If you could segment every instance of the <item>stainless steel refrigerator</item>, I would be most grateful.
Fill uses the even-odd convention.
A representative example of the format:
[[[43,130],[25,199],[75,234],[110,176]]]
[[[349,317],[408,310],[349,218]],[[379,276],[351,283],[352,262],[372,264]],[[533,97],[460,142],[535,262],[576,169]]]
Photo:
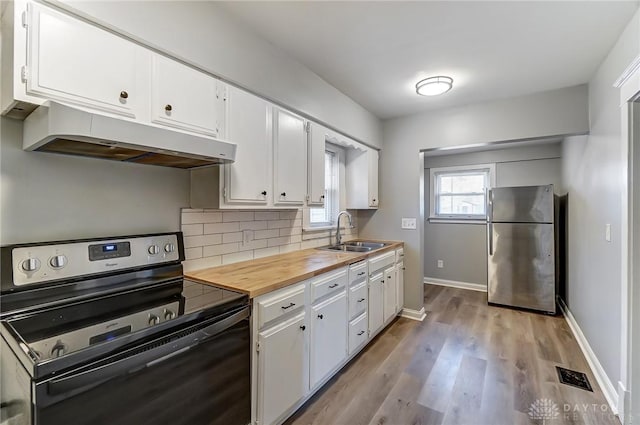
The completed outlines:
[[[491,189],[488,194],[487,220],[488,250],[488,303],[524,308],[556,314],[556,266],[555,249],[554,198],[553,185],[546,186],[506,187]]]

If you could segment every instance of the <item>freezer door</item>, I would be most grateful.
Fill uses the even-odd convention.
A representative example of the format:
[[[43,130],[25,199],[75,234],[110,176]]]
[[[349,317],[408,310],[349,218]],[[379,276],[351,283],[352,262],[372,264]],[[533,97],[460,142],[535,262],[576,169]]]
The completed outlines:
[[[496,304],[518,307],[553,313],[556,312],[555,294],[554,239],[554,224],[517,224],[489,223],[488,228],[488,302]]]
[[[498,222],[516,222],[525,223],[529,222],[544,223],[553,223],[554,217],[553,211],[554,204],[553,185],[540,186],[512,187],[496,188],[492,189],[489,194],[489,221]]]

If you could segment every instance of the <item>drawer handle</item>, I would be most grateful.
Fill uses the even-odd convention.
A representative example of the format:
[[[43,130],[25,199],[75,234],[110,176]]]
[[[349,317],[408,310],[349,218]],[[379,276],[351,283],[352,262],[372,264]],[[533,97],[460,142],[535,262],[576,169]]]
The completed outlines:
[[[302,331],[305,331],[306,327],[305,325],[301,325],[300,328]]]
[[[365,275],[365,272],[361,272],[356,275],[359,276]]]
[[[320,319],[324,319],[322,318],[324,317],[323,314],[319,314],[317,317]]]
[[[359,336],[363,335],[365,332],[363,329],[362,331],[361,331],[358,333],[356,334]]]
[[[336,284],[331,285],[327,288],[331,289],[339,286],[339,284],[336,283]]]
[[[281,306],[282,309],[285,310],[290,308],[296,305],[295,303],[291,303],[287,306]]]
[[[357,300],[358,303],[365,301],[365,298],[360,298],[362,299]]]

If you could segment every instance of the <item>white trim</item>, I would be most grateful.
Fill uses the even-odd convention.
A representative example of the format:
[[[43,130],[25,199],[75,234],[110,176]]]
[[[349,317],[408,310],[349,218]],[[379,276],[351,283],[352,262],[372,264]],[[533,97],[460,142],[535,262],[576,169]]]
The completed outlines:
[[[638,55],[629,65],[623,72],[618,79],[614,82],[613,87],[618,88],[622,87],[628,80],[632,78],[637,71],[640,71],[640,55]]]
[[[462,289],[478,291],[483,292],[487,292],[487,285],[475,283],[456,281],[428,277],[424,277],[423,283],[427,284],[450,287]]]
[[[419,321],[423,321],[426,317],[426,314],[424,306],[419,310],[415,310],[404,307],[399,314],[399,316],[413,320]]]
[[[562,312],[588,363],[604,395],[606,400],[614,414],[618,415],[618,394],[613,384],[607,375],[597,357],[590,346],[586,338],[571,312],[566,305],[560,298],[558,303]]]

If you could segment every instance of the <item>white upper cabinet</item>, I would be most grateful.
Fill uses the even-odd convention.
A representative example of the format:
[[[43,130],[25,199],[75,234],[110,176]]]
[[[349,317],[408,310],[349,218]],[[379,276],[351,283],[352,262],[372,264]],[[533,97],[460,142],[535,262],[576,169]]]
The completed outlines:
[[[273,119],[274,125],[273,137],[274,159],[274,186],[273,201],[274,205],[283,205],[300,206],[304,204],[307,188],[307,132],[305,120],[300,117],[282,109],[274,107]]]
[[[347,176],[346,180],[347,190],[347,209],[377,209],[379,204],[378,187],[378,166],[379,154],[377,150],[364,147],[361,149],[348,149],[347,154],[346,168]]]
[[[227,140],[237,144],[236,161],[232,164],[224,165],[225,197],[225,202],[231,204],[249,204],[266,205],[268,197],[271,193],[269,161],[271,154],[271,105],[264,100],[237,88],[229,87],[228,101]]]
[[[139,82],[147,74],[146,55],[144,49],[137,45],[102,29],[35,3],[28,3],[28,42],[26,71],[24,75],[27,80],[27,94],[63,101],[135,118],[147,100],[148,93]]]
[[[329,134],[329,130],[318,124],[311,122],[310,125],[309,146],[308,159],[308,192],[307,205],[312,206],[323,206],[325,198],[325,144]]]
[[[224,138],[224,129],[226,92],[227,88],[225,84],[211,76],[178,62],[158,54],[153,54],[151,70],[151,118],[153,122],[201,133],[220,138]]]

